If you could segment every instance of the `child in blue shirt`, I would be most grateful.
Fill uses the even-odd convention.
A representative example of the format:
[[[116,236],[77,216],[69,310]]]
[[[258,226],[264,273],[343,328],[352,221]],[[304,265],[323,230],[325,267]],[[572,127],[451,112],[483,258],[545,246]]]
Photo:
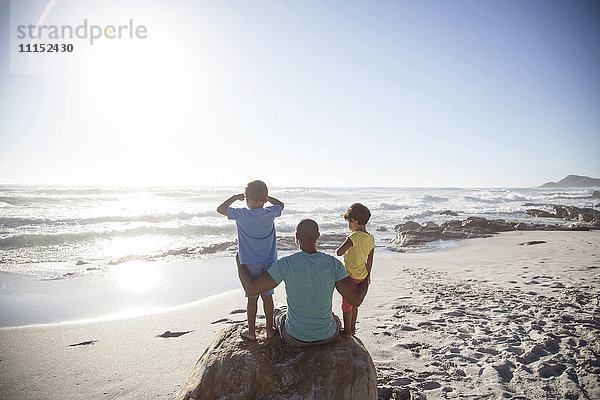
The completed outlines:
[[[217,212],[236,222],[238,234],[238,252],[239,262],[246,265],[253,278],[257,278],[277,260],[276,236],[274,223],[274,219],[280,216],[284,206],[282,202],[268,195],[268,189],[265,183],[259,180],[255,180],[246,185],[244,194],[234,195],[224,202],[217,208]],[[248,331],[241,332],[242,337],[251,340],[256,340],[255,330],[256,326],[256,317],[258,305],[258,296],[247,296]],[[273,325],[273,289],[261,294],[266,321],[267,338],[274,336],[275,332]],[[229,207],[237,200],[241,201],[246,200],[248,208],[237,208]],[[273,205],[264,207],[267,201]]]

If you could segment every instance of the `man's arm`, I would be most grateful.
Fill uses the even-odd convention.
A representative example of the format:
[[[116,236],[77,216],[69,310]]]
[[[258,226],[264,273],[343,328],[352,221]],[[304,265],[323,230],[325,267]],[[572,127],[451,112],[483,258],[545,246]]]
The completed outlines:
[[[336,250],[336,254],[339,256],[341,256],[347,252],[353,245],[353,244],[350,238],[347,238],[345,242]]]
[[[227,207],[228,207],[233,203],[238,200],[243,201],[245,197],[244,194],[238,194],[232,196],[221,204],[217,209],[217,212],[225,216],[227,216]]]
[[[267,271],[263,272],[259,278],[253,279],[249,272],[244,264],[240,264],[239,260],[239,256],[236,255],[236,260],[238,267],[238,275],[243,287],[245,291],[248,296],[255,296],[275,288],[278,284],[271,276]]]
[[[347,300],[349,304],[355,307],[359,307],[367,293],[369,282],[369,276],[356,287],[349,276],[336,282],[336,288],[339,293]]]
[[[268,200],[271,204],[276,205],[280,205],[280,206],[283,211],[284,207],[284,203],[275,198],[271,196],[268,196]]]
[[[368,277],[369,283],[371,283],[370,278],[371,280],[371,275],[372,267],[373,263],[374,249],[372,249],[367,258],[366,263],[366,268],[368,273]]]

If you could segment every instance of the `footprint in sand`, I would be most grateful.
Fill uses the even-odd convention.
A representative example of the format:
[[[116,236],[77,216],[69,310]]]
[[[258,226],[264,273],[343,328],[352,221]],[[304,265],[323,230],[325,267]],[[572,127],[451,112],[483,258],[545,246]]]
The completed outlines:
[[[435,381],[426,381],[418,384],[418,387],[423,390],[432,390],[437,389],[441,387],[441,385],[439,382]]]
[[[545,378],[549,378],[553,376],[559,376],[565,371],[566,367],[565,365],[560,363],[554,364],[543,363],[538,370],[538,374],[542,377]]]

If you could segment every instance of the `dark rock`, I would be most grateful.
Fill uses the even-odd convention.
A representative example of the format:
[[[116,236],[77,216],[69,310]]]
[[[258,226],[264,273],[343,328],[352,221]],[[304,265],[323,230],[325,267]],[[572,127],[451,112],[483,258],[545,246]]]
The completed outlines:
[[[483,228],[487,227],[487,220],[486,218],[478,217],[468,217],[467,219],[463,221],[461,225],[464,227],[473,228]]]
[[[378,227],[376,230],[376,231],[381,232],[386,232],[389,230],[385,227],[381,226],[382,227]]]
[[[76,262],[76,266],[85,265],[89,264],[89,263],[82,260],[79,260]]]
[[[594,191],[591,196],[591,197],[596,198],[600,198],[600,191]]]
[[[540,210],[527,210],[528,214],[535,216],[549,217],[570,219],[574,218],[584,222],[580,224],[573,224],[569,226],[562,224],[541,224],[508,222],[502,219],[490,220],[480,217],[469,217],[464,220],[448,220],[439,225],[432,222],[427,222],[422,225],[412,221],[407,222],[396,226],[397,233],[393,243],[401,247],[419,246],[431,242],[439,240],[458,240],[472,238],[488,237],[497,233],[517,230],[522,231],[531,231],[535,230],[548,231],[556,230],[564,231],[600,229],[600,212],[590,208],[581,209],[576,207],[566,206],[554,206],[553,214]]]
[[[557,218],[557,215],[554,214],[549,212],[537,209],[529,209],[525,212],[529,215],[534,217],[551,218]]]
[[[342,338],[331,344],[301,348],[288,347],[279,336],[267,340],[245,341],[239,336],[245,325],[237,324],[218,332],[194,368],[189,378],[177,395],[177,400],[200,399],[205,400],[230,398],[271,400],[280,399],[378,399],[376,370],[369,353],[357,338]],[[259,336],[265,336],[263,328]]]
[[[85,346],[92,345],[98,341],[99,340],[88,340],[90,341],[86,341],[74,344],[68,345],[68,347]]]
[[[530,209],[526,210],[527,214],[534,217],[555,218],[561,218],[565,220],[578,220],[582,222],[589,223],[589,227],[597,230],[597,222],[600,221],[600,211],[589,208],[581,208],[570,206],[554,205],[552,213],[536,209]],[[558,226],[547,225],[545,229],[552,230],[583,230],[578,226],[574,226],[565,229],[564,227]],[[522,226],[521,223],[516,225],[516,230],[528,230],[539,229],[539,227],[534,228]]]
[[[476,217],[468,217],[465,221],[455,220],[445,221],[441,226],[431,222],[427,222],[421,225],[412,222],[403,224],[393,242],[403,247],[408,246],[416,246],[435,241],[440,239],[447,240],[457,240],[478,237],[486,237],[495,233],[515,230],[515,224],[507,222],[503,220],[488,220],[484,218]],[[405,227],[415,227],[415,229],[404,230]]]
[[[528,242],[520,243],[520,245],[528,246],[531,245],[542,244],[547,243],[544,241],[530,241]]]
[[[217,320],[216,320],[210,323],[213,324],[223,323],[230,322],[234,322],[227,318],[222,318]]]
[[[496,220],[490,220],[488,223],[488,229],[492,229],[494,232],[501,232],[514,231],[515,229],[515,223],[508,222],[504,220],[500,219]]]
[[[462,221],[458,220],[450,220],[441,224],[441,227],[444,229],[451,229],[458,228],[462,227]]]
[[[478,217],[469,217],[461,224],[464,231],[480,234],[492,234],[500,232],[511,231],[515,230],[515,224],[509,223],[501,219],[497,220],[488,220],[484,218]]]
[[[407,222],[395,226],[395,230],[400,231],[414,230],[418,229],[422,226],[421,225],[413,221],[407,221]]]
[[[425,222],[421,227],[422,230],[439,230],[440,226],[434,222],[428,221],[429,222]]]
[[[570,219],[569,211],[568,211],[566,207],[562,206],[554,206],[553,208],[553,212],[557,218]]]
[[[458,216],[458,213],[454,212],[450,210],[444,210],[439,213],[439,215]]]
[[[402,247],[409,246],[414,246],[438,240],[440,239],[442,230],[438,225],[432,222],[427,222],[422,225],[412,221],[407,222],[396,226],[397,233],[396,237],[392,242]]]
[[[579,224],[573,224],[566,230],[577,231],[590,231],[592,227]]]
[[[535,230],[535,228],[533,225],[521,222],[515,225],[515,229],[520,231],[524,231]]]
[[[441,239],[446,240],[456,240],[467,239],[469,236],[469,234],[465,232],[448,229],[444,229],[441,235]]]
[[[598,212],[595,210],[588,208],[584,208],[580,210],[579,209],[579,213],[578,217],[580,221],[589,222],[591,222],[593,219],[598,217]]]
[[[162,334],[155,336],[157,337],[166,338],[170,338],[179,337],[188,333],[195,332],[192,330],[188,331],[176,332],[166,331]]]
[[[394,242],[402,247],[409,246],[414,246],[423,244],[435,241],[441,239],[441,230],[433,230],[421,230],[403,231],[398,234],[394,240]]]

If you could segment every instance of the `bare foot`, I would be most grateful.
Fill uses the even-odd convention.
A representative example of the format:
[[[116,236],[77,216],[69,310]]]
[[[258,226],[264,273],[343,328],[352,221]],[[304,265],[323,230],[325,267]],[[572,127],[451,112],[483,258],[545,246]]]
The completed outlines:
[[[249,330],[246,330],[240,333],[241,337],[252,341],[256,340],[256,336],[255,334],[250,332]]]
[[[276,335],[276,330],[272,327],[267,327],[266,330],[266,334],[268,340]]]
[[[340,332],[340,336],[347,337],[352,337],[352,335],[351,331],[344,329],[343,328]]]

